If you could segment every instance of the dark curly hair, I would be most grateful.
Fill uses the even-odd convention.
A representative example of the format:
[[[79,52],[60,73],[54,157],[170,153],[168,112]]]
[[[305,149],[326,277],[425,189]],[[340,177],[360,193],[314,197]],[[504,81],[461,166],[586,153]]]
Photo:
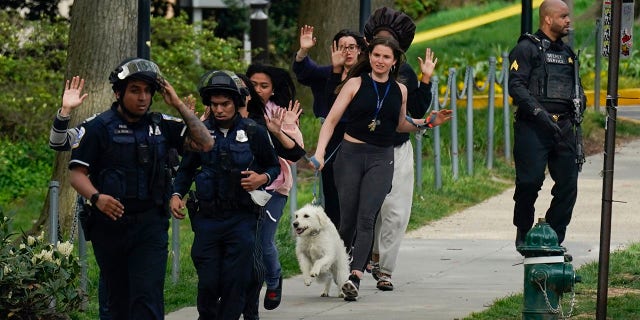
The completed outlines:
[[[271,80],[273,88],[273,96],[270,97],[270,100],[280,107],[287,107],[290,101],[295,100],[296,89],[293,81],[287,70],[272,66],[261,64],[252,64],[247,68],[246,76],[250,78],[253,75],[257,73],[263,73],[269,76]]]

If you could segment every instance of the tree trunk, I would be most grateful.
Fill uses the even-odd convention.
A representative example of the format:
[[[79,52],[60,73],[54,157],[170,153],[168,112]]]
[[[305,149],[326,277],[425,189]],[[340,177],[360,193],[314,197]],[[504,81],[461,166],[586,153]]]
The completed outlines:
[[[67,66],[65,76],[66,80],[76,75],[85,79],[84,92],[88,93],[88,97],[81,106],[73,112],[70,126],[75,126],[94,114],[107,110],[115,98],[108,79],[109,74],[119,62],[128,57],[135,57],[137,49],[137,5],[138,1],[122,0],[97,1],[93,0],[75,0],[71,10],[71,25],[69,39]],[[53,168],[52,180],[59,181],[60,185],[59,200],[59,216],[60,230],[65,234],[69,233],[74,223],[75,203],[77,193],[69,184],[68,162],[70,158],[70,152],[61,152],[57,154]],[[43,227],[48,225],[50,192],[48,192],[40,217],[29,232],[38,233]]]
[[[314,26],[314,35],[317,39],[317,45],[309,52],[312,59],[320,64],[330,64],[331,44],[334,35],[339,31],[343,29],[349,29],[358,32],[360,29],[359,21],[360,11],[360,1],[326,0],[303,0],[300,5],[298,22],[299,28],[304,25],[309,25]],[[394,0],[371,0],[371,13],[380,7],[385,6],[393,7]],[[296,51],[299,47],[299,43],[296,38],[293,51]],[[295,37],[299,37],[299,33]]]

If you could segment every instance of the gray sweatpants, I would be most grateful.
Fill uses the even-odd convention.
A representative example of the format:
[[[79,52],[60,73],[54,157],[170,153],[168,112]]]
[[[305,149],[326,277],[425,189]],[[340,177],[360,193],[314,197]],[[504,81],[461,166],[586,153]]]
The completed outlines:
[[[394,148],[394,169],[391,192],[386,197],[382,206],[375,225],[375,237],[373,251],[374,254],[379,254],[379,259],[380,271],[387,274],[393,274],[395,267],[401,243],[404,237],[411,213],[413,191],[414,185],[414,172],[413,149],[410,139],[401,145]]]
[[[335,180],[339,198],[341,215],[339,232],[347,250],[352,247],[352,255],[351,270],[358,270],[363,271],[368,260],[374,236],[375,217],[392,185],[394,160],[393,147],[381,147],[368,144],[353,143],[344,140],[335,160],[334,169]]]

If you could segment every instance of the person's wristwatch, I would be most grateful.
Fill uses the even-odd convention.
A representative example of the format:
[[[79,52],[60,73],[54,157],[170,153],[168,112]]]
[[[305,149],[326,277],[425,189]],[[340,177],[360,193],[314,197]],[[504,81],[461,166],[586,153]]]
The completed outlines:
[[[96,206],[96,204],[99,198],[100,194],[101,193],[97,192],[93,194],[92,194],[90,198],[90,202],[92,206]]]

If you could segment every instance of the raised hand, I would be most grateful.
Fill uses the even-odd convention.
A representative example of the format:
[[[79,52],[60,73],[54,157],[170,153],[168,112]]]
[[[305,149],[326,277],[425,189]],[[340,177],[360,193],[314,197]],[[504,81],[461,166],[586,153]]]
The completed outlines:
[[[301,28],[300,33],[300,48],[307,51],[311,48],[316,44],[317,40],[314,36],[313,38],[313,33],[314,27],[312,26],[305,25]]]
[[[283,108],[275,108],[269,116],[265,114],[264,118],[267,126],[267,129],[271,132],[275,134],[279,134],[281,132],[281,128],[285,118],[286,110]]]
[[[339,68],[341,69],[344,65],[346,58],[346,54],[343,53],[338,47],[338,42],[334,41],[331,48],[331,60],[334,71],[336,73],[337,69]]]
[[[425,83],[429,83],[432,75],[437,64],[438,60],[433,53],[429,47],[425,51],[425,56],[424,60],[420,57],[418,57],[420,68],[422,75],[421,81]]]
[[[300,107],[300,103],[297,99],[295,102],[291,101],[290,101],[285,113],[283,120],[284,125],[285,124],[297,124],[300,116],[303,110]]]
[[[84,86],[85,80],[79,76],[75,76],[70,80],[66,80],[62,99],[61,114],[63,116],[69,116],[72,110],[81,105],[88,95],[87,93],[81,94]]]
[[[448,121],[452,118],[452,110],[448,109],[440,109],[442,110],[435,111],[431,111],[430,115],[431,116],[427,117],[427,121],[431,121],[432,126],[438,126]],[[432,116],[435,115],[434,119]]]

